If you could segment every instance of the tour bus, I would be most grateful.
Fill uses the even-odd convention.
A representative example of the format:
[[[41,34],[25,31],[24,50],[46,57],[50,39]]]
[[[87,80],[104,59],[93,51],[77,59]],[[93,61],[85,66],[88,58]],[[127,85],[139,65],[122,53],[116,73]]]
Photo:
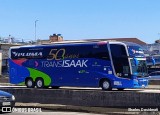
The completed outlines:
[[[147,56],[146,59],[147,63],[147,66],[151,66],[160,65],[160,55],[154,55],[150,56]]]
[[[10,83],[15,84],[21,84],[25,85],[29,88],[43,88],[47,87],[58,88],[62,86],[77,87],[100,87],[104,90],[112,90],[112,88],[117,88],[118,90],[122,90],[126,88],[143,88],[148,85],[148,81],[146,78],[148,75],[146,60],[144,53],[141,47],[137,44],[129,42],[107,41],[81,41],[79,42],[63,43],[63,42],[51,44],[43,45],[39,45],[21,46],[11,47],[9,50],[9,69]]]

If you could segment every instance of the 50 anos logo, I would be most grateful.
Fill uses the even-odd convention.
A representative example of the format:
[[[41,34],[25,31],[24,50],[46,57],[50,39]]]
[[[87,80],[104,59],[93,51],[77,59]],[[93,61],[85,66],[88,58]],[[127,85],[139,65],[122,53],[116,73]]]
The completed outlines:
[[[47,60],[60,60],[70,58],[70,59],[73,58],[79,58],[79,54],[66,54],[66,50],[63,48],[61,49],[51,49],[49,53],[49,57],[48,55],[49,59],[48,57]]]
[[[59,60],[64,59],[65,51],[65,49],[58,49],[60,50],[56,49],[51,49],[50,53],[49,54],[49,58],[46,59],[49,60],[54,60],[52,59]]]

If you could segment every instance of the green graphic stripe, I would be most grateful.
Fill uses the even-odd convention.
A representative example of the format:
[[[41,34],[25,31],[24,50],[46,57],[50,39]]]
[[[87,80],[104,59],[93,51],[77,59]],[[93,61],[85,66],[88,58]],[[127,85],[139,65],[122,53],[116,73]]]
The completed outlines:
[[[21,86],[25,85],[25,82],[22,82],[17,85],[21,85]]]
[[[49,86],[51,84],[51,80],[50,76],[49,76],[46,74],[42,72],[31,68],[26,68],[28,69],[30,73],[30,77],[35,81],[36,78],[39,77],[43,78],[44,82],[45,87],[46,86]]]

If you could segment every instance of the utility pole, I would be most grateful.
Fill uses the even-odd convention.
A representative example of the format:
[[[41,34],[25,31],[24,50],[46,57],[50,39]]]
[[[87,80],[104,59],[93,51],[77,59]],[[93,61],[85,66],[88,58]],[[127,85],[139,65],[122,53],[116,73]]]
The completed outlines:
[[[36,33],[37,29],[36,31],[37,27],[37,21],[39,20],[35,20],[35,43],[37,39],[36,37]]]

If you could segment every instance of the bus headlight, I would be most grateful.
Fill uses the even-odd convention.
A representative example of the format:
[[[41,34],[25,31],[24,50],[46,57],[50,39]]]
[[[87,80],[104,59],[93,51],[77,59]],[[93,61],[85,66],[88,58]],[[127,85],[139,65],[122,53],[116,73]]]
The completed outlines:
[[[15,96],[13,94],[12,96],[12,100],[14,101],[15,100]]]

